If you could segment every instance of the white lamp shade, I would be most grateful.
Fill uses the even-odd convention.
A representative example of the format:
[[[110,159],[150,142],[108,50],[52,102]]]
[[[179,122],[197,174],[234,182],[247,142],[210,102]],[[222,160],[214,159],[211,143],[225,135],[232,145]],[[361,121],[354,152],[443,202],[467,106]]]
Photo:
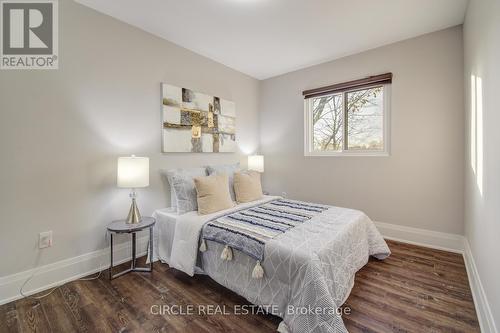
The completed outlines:
[[[248,169],[260,172],[264,172],[264,156],[262,155],[251,155],[249,156],[248,157]]]
[[[117,186],[124,188],[136,188],[145,187],[149,186],[149,158],[145,157],[138,157],[133,156],[129,157],[122,157],[118,158],[117,175]]]

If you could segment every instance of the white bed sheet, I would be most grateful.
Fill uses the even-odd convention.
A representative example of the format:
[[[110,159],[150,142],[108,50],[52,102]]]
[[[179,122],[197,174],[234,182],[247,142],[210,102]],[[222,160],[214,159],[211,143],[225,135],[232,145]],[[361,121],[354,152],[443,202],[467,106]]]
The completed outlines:
[[[154,240],[153,259],[154,261],[159,260],[163,263],[170,264],[171,255],[177,220],[181,215],[177,214],[176,209],[171,207],[167,208],[159,209],[154,212],[153,216],[156,220],[153,234]]]

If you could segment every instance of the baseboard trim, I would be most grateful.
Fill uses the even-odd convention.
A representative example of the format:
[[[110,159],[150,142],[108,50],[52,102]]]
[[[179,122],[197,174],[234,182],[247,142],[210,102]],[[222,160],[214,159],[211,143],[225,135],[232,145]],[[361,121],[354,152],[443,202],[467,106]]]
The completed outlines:
[[[463,254],[464,252],[464,236],[456,234],[446,233],[429,230],[410,227],[380,222],[375,222],[377,228],[385,238],[410,244],[421,246]]]
[[[463,235],[445,233],[422,229],[391,224],[380,222],[375,222],[375,224],[385,239],[393,240],[405,243],[458,253],[463,255],[469,282],[481,331],[484,333],[498,333],[487,297],[484,289],[467,239]]]
[[[476,311],[481,328],[481,332],[486,333],[498,333],[488,300],[487,301],[487,296],[482,284],[469,243],[467,239],[464,239],[464,247],[465,245],[464,257],[469,281],[474,301]]]
[[[19,291],[22,285],[29,277],[35,273],[33,278],[24,289],[24,294],[31,295],[98,272],[109,267],[110,261],[110,249],[109,247],[99,250],[32,269],[0,278],[0,305],[23,298]],[[114,246],[114,264],[120,264],[125,262],[131,260],[131,243],[128,241]],[[146,236],[137,239],[138,257],[147,254],[147,247],[149,238]]]

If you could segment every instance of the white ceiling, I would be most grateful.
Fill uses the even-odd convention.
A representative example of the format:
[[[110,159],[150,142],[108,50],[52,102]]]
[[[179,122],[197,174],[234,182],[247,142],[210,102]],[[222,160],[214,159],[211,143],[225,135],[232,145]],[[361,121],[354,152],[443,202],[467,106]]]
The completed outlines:
[[[413,37],[463,23],[467,0],[141,0],[76,0],[80,3],[121,20],[258,79],[263,79]]]

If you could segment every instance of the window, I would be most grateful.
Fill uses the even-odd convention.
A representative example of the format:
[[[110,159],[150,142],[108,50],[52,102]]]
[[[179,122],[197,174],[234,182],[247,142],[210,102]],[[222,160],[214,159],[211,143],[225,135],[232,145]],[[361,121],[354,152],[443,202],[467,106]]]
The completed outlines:
[[[311,90],[304,92],[305,100],[305,156],[387,156],[389,152],[389,115],[390,85],[393,75],[389,73],[364,79]]]

